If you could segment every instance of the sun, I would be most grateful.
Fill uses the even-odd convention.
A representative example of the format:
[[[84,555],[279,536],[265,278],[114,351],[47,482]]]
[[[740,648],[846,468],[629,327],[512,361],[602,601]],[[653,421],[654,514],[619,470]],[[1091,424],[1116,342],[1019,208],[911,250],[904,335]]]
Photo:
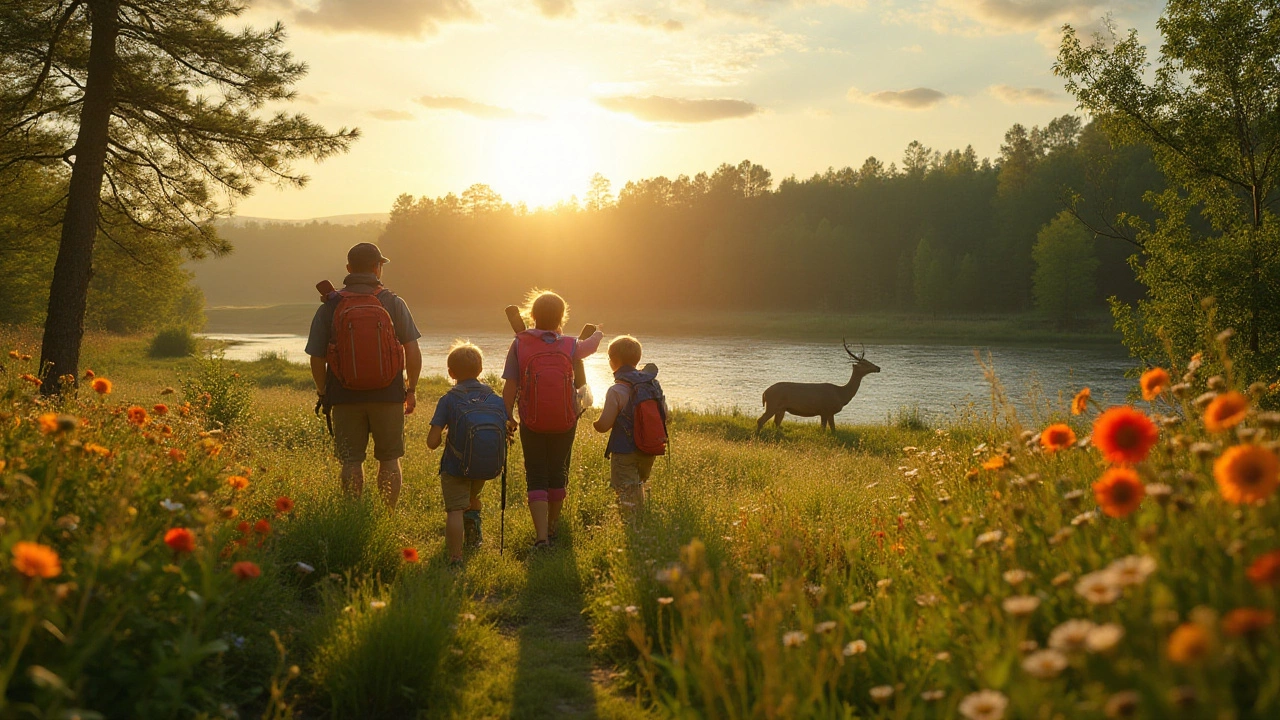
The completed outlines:
[[[597,135],[589,108],[568,105],[560,107],[554,115],[505,123],[493,133],[486,164],[490,167],[488,184],[511,204],[523,202],[531,208],[553,205],[575,195],[581,200],[592,174],[601,171],[602,159],[597,151]]]

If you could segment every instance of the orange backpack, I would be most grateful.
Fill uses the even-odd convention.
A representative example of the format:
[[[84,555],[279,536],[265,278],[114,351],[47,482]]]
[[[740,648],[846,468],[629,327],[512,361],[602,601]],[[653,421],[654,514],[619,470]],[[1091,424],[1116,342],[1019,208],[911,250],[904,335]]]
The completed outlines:
[[[382,389],[392,384],[404,368],[404,351],[397,337],[392,319],[380,298],[391,291],[383,288],[372,294],[339,291],[333,318],[327,355],[328,366],[342,387],[354,391],[362,391]]]

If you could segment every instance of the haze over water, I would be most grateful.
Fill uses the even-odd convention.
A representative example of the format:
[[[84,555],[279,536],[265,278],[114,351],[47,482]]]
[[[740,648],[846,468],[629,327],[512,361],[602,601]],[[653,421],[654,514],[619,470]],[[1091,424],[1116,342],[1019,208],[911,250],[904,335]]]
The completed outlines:
[[[762,413],[761,394],[770,384],[781,381],[845,383],[849,377],[847,357],[839,345],[756,338],[643,337],[645,361],[659,364],[662,385],[673,407],[697,410],[739,410],[754,417]],[[853,401],[837,416],[842,423],[880,423],[900,409],[917,406],[925,417],[942,419],[972,402],[979,411],[990,411],[990,388],[970,346],[946,345],[866,345],[867,359],[882,367],[882,372],[866,377]],[[1102,405],[1122,402],[1135,383],[1123,376],[1133,363],[1120,348],[1071,349],[999,347],[989,349],[999,380],[1021,413],[1050,403],[1059,410],[1081,386],[1088,385]],[[486,372],[499,373],[512,335],[497,333],[478,333],[467,336],[429,332],[420,339],[425,375],[444,375],[447,351],[456,338],[465,337],[479,346],[485,354]],[[306,363],[305,336],[278,334],[210,334],[208,338],[227,341],[226,358],[253,361],[266,352],[278,352],[293,362]],[[611,378],[604,349],[586,361],[589,382],[599,407]]]

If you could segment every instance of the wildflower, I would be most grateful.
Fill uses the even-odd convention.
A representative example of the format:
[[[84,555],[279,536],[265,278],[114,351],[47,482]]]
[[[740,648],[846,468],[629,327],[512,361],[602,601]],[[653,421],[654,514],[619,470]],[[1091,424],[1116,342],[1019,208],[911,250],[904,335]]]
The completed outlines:
[[[1145,414],[1129,406],[1112,407],[1101,414],[1094,422],[1092,441],[1099,449],[1107,461],[1114,464],[1137,463],[1145,460],[1158,438],[1158,430],[1154,422]]]
[[[864,601],[858,601],[850,605],[849,610],[856,614],[862,613],[869,605],[868,601],[862,600]],[[1280,560],[1277,561],[1278,568],[1278,572],[1280,572]],[[1280,550],[1275,554],[1280,555]]]
[[[1079,652],[1086,648],[1088,635],[1096,626],[1091,621],[1082,619],[1072,619],[1061,624],[1052,630],[1047,644],[1052,648],[1067,652]]]
[[[244,535],[248,535],[252,530],[252,526],[247,520],[239,522],[236,527],[238,532]]]
[[[1280,583],[1280,550],[1273,550],[1254,559],[1246,571],[1246,575],[1250,581],[1257,585],[1267,585]]]
[[[923,701],[930,702],[934,702],[943,699],[945,696],[945,691],[939,689],[923,691],[920,696]]]
[[[1144,400],[1150,402],[1170,389],[1170,376],[1164,369],[1157,367],[1144,372],[1140,379],[1141,392]]]
[[[826,634],[831,632],[836,629],[837,623],[834,621],[824,621],[815,625],[814,630],[817,634]]]
[[[294,508],[294,501],[287,496],[281,496],[275,500],[275,512],[278,514],[284,514],[292,512]]]
[[[958,707],[959,712],[969,720],[1001,720],[1004,716],[1008,703],[1007,697],[998,691],[990,690],[983,690],[968,695],[962,700]]]
[[[1121,586],[1141,585],[1157,568],[1157,563],[1153,557],[1145,555],[1141,556],[1131,555],[1112,562],[1105,571],[1111,576],[1114,583]]]
[[[1005,536],[1002,530],[997,529],[980,534],[975,540],[975,547],[980,547],[987,544],[999,542]]]
[[[261,568],[255,563],[251,561],[241,561],[235,563],[232,567],[232,573],[242,581],[259,578],[261,574]]]
[[[1040,435],[1040,445],[1047,452],[1055,452],[1069,448],[1077,442],[1076,434],[1069,426],[1063,423],[1057,423],[1047,427]]]
[[[935,659],[939,662],[950,662],[951,656],[949,652],[943,651],[939,652],[935,655]]]
[[[1163,483],[1147,483],[1145,489],[1146,494],[1155,500],[1160,504],[1165,506],[1172,496],[1173,488],[1167,484]]]
[[[369,604],[370,608],[377,610],[384,609],[387,605],[387,601],[377,600],[372,600]]]
[[[1080,390],[1073,398],[1071,406],[1071,411],[1073,415],[1081,415],[1087,411],[1088,405],[1091,401],[1091,392],[1090,388],[1086,387]]]
[[[876,587],[882,590],[887,589],[892,583],[892,579],[888,578],[883,578],[876,581]]]
[[[808,639],[808,635],[801,631],[791,631],[784,634],[782,640],[784,647],[797,647],[805,643]]]
[[[477,620],[477,616],[473,613],[463,613],[459,615],[459,619],[465,622],[474,622]]]
[[[1099,571],[1082,576],[1075,585],[1075,591],[1093,605],[1109,604],[1120,598],[1121,591],[1111,574],[1106,571]]]
[[[1025,616],[1030,614],[1036,610],[1040,604],[1040,598],[1030,595],[1021,595],[1007,598],[1003,601],[1002,606],[1005,611],[1011,615],[1016,616]]]
[[[230,476],[227,480],[227,484],[234,490],[242,490],[247,488],[249,484],[248,480],[245,476]]]
[[[1017,586],[1024,582],[1029,578],[1029,574],[1025,570],[1017,569],[1012,569],[1003,573],[1003,579],[1011,585]]]
[[[1194,622],[1189,622],[1181,625],[1170,635],[1167,648],[1167,653],[1170,660],[1178,664],[1194,664],[1205,658],[1212,651],[1212,639],[1203,626]]]
[[[1071,525],[1074,527],[1090,524],[1097,518],[1097,511],[1087,511],[1074,517],[1071,521]]]
[[[254,532],[263,536],[270,534],[271,530],[271,526],[268,520],[264,519],[260,519],[254,523],[253,528]]]
[[[1139,507],[1145,495],[1145,487],[1135,470],[1125,467],[1108,469],[1093,485],[1095,498],[1104,513],[1111,517],[1120,518],[1130,515]]]
[[[1064,571],[1055,576],[1051,581],[1051,584],[1056,587],[1061,587],[1071,582],[1073,575],[1070,571]]]
[[[664,597],[660,597],[656,600],[661,605],[669,605],[674,602],[674,598],[669,596]]]
[[[982,463],[982,468],[986,470],[992,471],[1001,469],[1005,467],[1007,463],[1006,457],[1002,455],[997,455]]]
[[[1274,613],[1268,610],[1250,607],[1232,609],[1222,618],[1222,629],[1228,635],[1237,636],[1254,635],[1274,623]]]
[[[171,501],[170,499],[166,498],[160,502],[161,507],[170,512],[176,512],[184,509],[185,505],[180,502]]]
[[[1115,648],[1124,634],[1124,630],[1122,626],[1112,623],[1107,623],[1093,627],[1088,633],[1085,640],[1085,646],[1089,653],[1107,653]]]
[[[69,532],[77,530],[82,519],[78,515],[72,514],[68,514],[58,518],[55,522],[55,527]]]
[[[1122,691],[1111,696],[1105,704],[1104,711],[1107,717],[1114,720],[1136,716],[1140,701],[1140,695],[1133,691]]]
[[[1238,392],[1231,391],[1220,394],[1212,399],[1205,409],[1203,419],[1205,428],[1211,432],[1222,432],[1236,426],[1243,421],[1249,410],[1249,399]]]
[[[12,359],[20,359],[21,354],[17,349],[12,349],[8,352],[8,356]]]
[[[871,688],[869,692],[871,698],[878,703],[885,703],[894,695],[894,687],[890,685],[882,685]]]
[[[153,406],[152,411],[155,415],[159,416],[163,416],[168,414],[169,410],[168,406],[161,403]]]
[[[146,410],[139,406],[131,406],[127,412],[127,418],[130,423],[136,426],[141,427],[147,424],[149,418]]]
[[[401,550],[402,557],[405,562],[416,563],[420,561],[420,557],[416,548],[412,547],[406,547]]]
[[[186,451],[176,448],[170,448],[167,453],[168,457],[175,462],[182,462],[186,460]]]
[[[316,569],[314,567],[304,562],[299,561],[295,564],[295,568],[298,573],[304,575],[313,573]]]
[[[20,573],[32,578],[54,578],[61,574],[62,570],[61,560],[57,552],[52,547],[33,542],[22,541],[15,543],[12,549],[12,565]]]
[[[629,615],[634,616],[638,615],[639,611],[638,607],[634,605],[629,605],[624,608],[624,611]]]
[[[916,596],[915,599],[916,604],[921,607],[931,607],[937,604],[939,599],[937,595],[930,593],[926,594],[921,594]]]
[[[176,527],[168,530],[164,536],[164,541],[175,553],[192,553],[195,549],[195,538],[191,531],[186,528]]]
[[[867,651],[868,645],[864,640],[858,639],[859,640],[854,640],[845,645],[842,652],[845,657],[850,657],[864,653]]]
[[[1253,445],[1238,445],[1228,449],[1214,462],[1213,473],[1220,493],[1226,501],[1237,504],[1250,503],[1264,500],[1272,494],[1280,483],[1280,462],[1275,453],[1262,447]]]
[[[1037,679],[1051,679],[1059,675],[1067,666],[1068,662],[1066,656],[1058,650],[1052,649],[1047,649],[1034,652],[1026,656],[1021,663],[1023,670]]]
[[[43,413],[37,419],[37,423],[40,429],[43,434],[52,434],[58,430],[58,417],[56,413]]]

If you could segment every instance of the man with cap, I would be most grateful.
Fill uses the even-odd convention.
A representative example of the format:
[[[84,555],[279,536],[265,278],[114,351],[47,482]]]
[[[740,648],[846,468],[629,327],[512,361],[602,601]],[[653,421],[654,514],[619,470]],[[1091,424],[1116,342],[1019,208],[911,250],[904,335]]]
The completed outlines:
[[[381,285],[383,266],[389,261],[374,243],[363,242],[352,247],[348,253],[347,275],[341,293],[333,293],[318,309],[311,324],[306,350],[311,359],[312,376],[321,402],[332,409],[332,427],[336,456],[342,464],[341,479],[344,491],[353,496],[360,496],[364,483],[363,465],[370,435],[374,444],[374,456],[379,462],[377,484],[388,506],[394,507],[399,497],[402,481],[400,459],[404,454],[404,416],[414,413],[416,388],[422,365],[421,351],[417,341],[421,335],[404,301]],[[391,321],[396,353],[403,352],[403,368],[386,387],[351,389],[338,379],[334,366],[336,353],[349,351],[367,357],[380,348],[336,347],[342,343],[330,342],[335,338],[334,318],[344,297],[367,296],[355,300],[371,304],[368,296],[375,297]]]

